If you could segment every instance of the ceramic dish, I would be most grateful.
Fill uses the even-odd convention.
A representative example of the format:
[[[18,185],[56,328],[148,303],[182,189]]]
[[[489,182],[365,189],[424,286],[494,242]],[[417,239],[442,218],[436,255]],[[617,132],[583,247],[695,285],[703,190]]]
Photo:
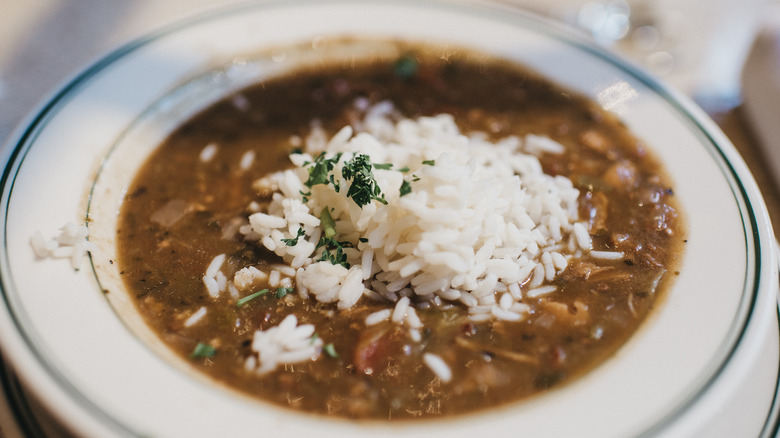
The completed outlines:
[[[220,12],[166,30],[121,49],[79,75],[34,114],[3,151],[2,218],[0,341],[5,359],[23,387],[21,398],[33,400],[44,414],[74,433],[90,436],[225,436],[275,434],[335,436],[473,436],[480,433],[504,434],[517,431],[529,436],[771,436],[774,432],[778,370],[777,266],[772,230],[756,184],[728,140],[699,109],[632,66],[566,30],[499,3],[339,1],[331,3],[288,1],[253,4]],[[671,175],[690,230],[680,275],[662,306],[618,354],[582,379],[532,400],[464,418],[414,423],[360,423],[303,415],[247,399],[193,374],[163,349],[121,301],[108,302],[104,288],[121,297],[121,285],[112,273],[112,227],[123,190],[141,159],[183,118],[217,98],[299,60],[317,55],[322,40],[346,35],[442,42],[471,48],[516,60],[558,83],[591,97],[616,114],[656,151]],[[29,240],[37,231],[52,235],[66,223],[83,223],[89,209],[91,237],[99,249],[76,272],[66,260],[35,258]],[[292,44],[311,43],[302,53],[288,51]]]

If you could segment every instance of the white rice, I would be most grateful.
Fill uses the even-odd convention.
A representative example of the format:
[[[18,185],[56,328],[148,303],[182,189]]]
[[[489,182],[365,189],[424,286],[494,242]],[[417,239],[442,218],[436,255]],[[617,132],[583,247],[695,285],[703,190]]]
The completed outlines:
[[[86,225],[78,225],[74,223],[66,223],[55,237],[51,238],[47,238],[39,231],[35,232],[31,238],[30,243],[35,256],[40,259],[49,258],[66,258],[70,259],[71,265],[76,271],[80,268],[82,259],[90,252],[95,251],[95,246],[88,239],[88,229]]]
[[[526,147],[530,152],[537,154],[545,152],[559,154],[564,152],[565,148],[558,143],[546,137],[530,134],[525,137]]]
[[[233,284],[240,290],[244,291],[252,287],[257,282],[264,281],[268,278],[268,274],[260,270],[253,266],[248,266],[237,271],[234,275]]]
[[[403,297],[398,300],[391,316],[391,321],[395,323],[400,323],[406,319],[407,311],[409,307],[410,303],[409,297]]]
[[[234,282],[228,282],[227,285],[227,289],[230,295],[233,300],[238,300],[240,295],[239,292],[238,288],[236,287]]]
[[[556,291],[558,287],[551,285],[545,285],[547,286],[542,286],[532,289],[531,289],[526,292],[526,297],[531,298],[535,298],[549,294]]]
[[[264,331],[258,330],[254,333],[251,349],[258,357],[250,356],[245,364],[247,368],[253,369],[261,375],[272,371],[279,365],[296,363],[316,359],[321,353],[323,342],[321,338],[314,336],[315,327],[310,324],[298,325],[295,315],[290,314],[278,325]]]
[[[340,287],[338,294],[338,309],[347,309],[351,307],[362,297],[364,288],[362,280],[362,270],[359,265],[350,269],[344,279]]]
[[[430,353],[423,353],[423,361],[434,373],[443,383],[449,382],[452,378],[452,372],[450,368],[442,358],[434,354]]]
[[[218,150],[218,145],[214,143],[210,143],[202,149],[199,157],[201,162],[207,163],[211,161],[215,157]]]
[[[202,279],[207,291],[212,298],[218,298],[221,292],[227,290],[227,278],[220,270],[225,260],[226,256],[224,253],[219,255],[215,256],[209,264]]]
[[[206,287],[207,291],[212,298],[218,298],[220,290],[216,278],[212,277],[204,276],[202,279]]]
[[[586,222],[578,220],[578,191],[566,177],[545,175],[537,155],[562,153],[565,147],[544,136],[508,137],[492,143],[486,133],[461,134],[451,115],[408,119],[400,118],[389,101],[372,106],[356,101],[356,109],[364,115],[329,138],[316,119],[307,138],[292,138],[305,152],[289,156],[294,168],[267,175],[255,183],[255,188],[274,192],[268,207],[256,208],[240,231],[247,240],[255,241],[282,258],[292,271],[299,294],[326,303],[335,303],[340,310],[352,308],[363,296],[388,302],[388,307],[366,316],[366,326],[387,322],[407,327],[412,340],[419,338],[423,324],[413,307],[417,301],[437,305],[456,302],[467,307],[473,321],[501,320],[521,321],[531,309],[521,300],[554,294],[559,290],[552,283],[567,267],[570,259],[590,252],[595,258],[618,258],[617,253],[591,251],[592,245]],[[358,155],[367,155],[372,163],[391,163],[391,169],[373,167],[372,173],[386,203],[375,201],[361,207],[346,196],[350,183],[341,175],[345,164]],[[323,249],[316,246],[324,232],[319,216],[324,208],[330,213],[336,234],[332,240],[350,243],[343,250],[347,262],[345,266],[321,259]],[[335,163],[330,174],[342,190],[335,190],[333,184],[306,185],[311,164],[320,153]],[[445,382],[452,378],[450,369],[437,355],[425,354],[426,364]],[[237,287],[254,280],[255,272],[241,270],[234,280]],[[271,270],[269,280],[272,287],[280,283],[279,270]],[[401,196],[401,186],[412,188]]]
[[[500,307],[493,306],[490,309],[491,314],[497,319],[501,320],[510,321],[519,321],[523,319],[525,315],[508,309],[504,309]]]
[[[208,266],[205,272],[205,276],[210,277],[216,277],[217,273],[221,268],[225,260],[226,256],[225,254],[221,254],[214,257]]]
[[[514,302],[514,297],[509,293],[505,293],[500,297],[499,302],[499,307],[502,309],[506,310],[510,308]]]
[[[289,277],[294,277],[296,274],[296,269],[286,265],[278,264],[274,265],[273,269],[277,271],[282,275]]]
[[[423,324],[418,315],[414,307],[408,307],[406,315],[406,324],[413,329],[419,329],[423,327]]]
[[[392,309],[383,309],[372,313],[367,316],[364,323],[368,326],[375,325],[381,322],[385,321],[389,319],[392,313]]]
[[[591,249],[591,239],[586,227],[583,223],[578,222],[574,223],[572,229],[578,246],[585,249]]]
[[[278,287],[281,277],[281,275],[279,271],[274,269],[270,272],[268,282],[269,286],[274,287]]]
[[[345,236],[362,237],[368,241],[359,243],[350,264],[361,266],[363,280],[369,280],[379,269],[396,275],[383,277],[384,289],[372,281],[375,292],[384,296],[410,286],[414,294],[423,297],[435,295],[446,300],[458,300],[463,292],[483,298],[534,275],[531,283],[534,288],[553,280],[568,264],[568,259],[557,251],[541,251],[545,248],[558,248],[573,235],[577,245],[574,251],[588,251],[591,243],[584,224],[577,222],[577,191],[567,179],[544,175],[536,157],[523,153],[523,141],[517,139],[491,144],[478,135],[462,136],[449,116],[400,121],[393,124],[387,116],[392,110],[385,104],[379,113],[384,120],[364,120],[365,127],[381,125],[381,130],[355,133],[352,128],[344,128],[329,140],[323,140],[321,131],[316,133],[317,145],[327,147],[326,154],[343,153],[339,165],[358,153],[370,155],[373,162],[392,163],[398,168],[408,166],[419,180],[411,181],[412,192],[402,197],[396,194],[405,176],[399,171],[375,169],[374,174],[388,201],[387,206],[376,203],[358,209],[348,198],[324,185],[314,186],[306,202],[295,203],[313,218],[325,205],[332,210],[337,229]],[[281,240],[293,238],[299,227],[283,203],[301,201],[300,189],[308,173],[290,170],[266,177],[281,187],[293,177],[298,178],[296,187],[272,202],[267,211],[250,217],[253,232],[262,235],[260,242],[290,262],[294,247],[304,245],[309,232],[293,247],[279,244]],[[545,137],[529,136],[525,142],[530,150],[559,154],[563,147]],[[314,262],[318,256],[309,244],[301,267],[308,270],[323,262]],[[313,161],[313,156],[304,154],[296,159],[301,163]],[[434,160],[435,166],[422,165],[424,160]],[[329,301],[333,294],[319,294]],[[271,229],[288,231],[275,235]]]
[[[242,155],[240,162],[240,169],[244,171],[249,169],[252,165],[254,162],[256,154],[254,151],[251,150],[246,152]]]
[[[207,312],[207,308],[205,306],[201,306],[198,310],[185,320],[184,325],[186,327],[190,327],[194,325],[198,322],[205,316]]]
[[[218,287],[219,292],[224,291],[225,291],[227,286],[227,279],[224,273],[220,271],[218,271],[215,276],[214,278]]]
[[[621,252],[609,251],[590,251],[590,255],[595,258],[599,259],[608,260],[621,260],[625,258],[625,254]]]

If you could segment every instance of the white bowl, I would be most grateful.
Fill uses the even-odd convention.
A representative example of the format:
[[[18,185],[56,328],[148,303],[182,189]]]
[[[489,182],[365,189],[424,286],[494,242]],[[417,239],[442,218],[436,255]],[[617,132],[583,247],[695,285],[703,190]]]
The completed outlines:
[[[38,406],[32,415],[57,426],[85,436],[216,436],[278,434],[334,436],[473,436],[480,433],[570,437],[681,436],[773,436],[777,427],[778,350],[777,263],[773,233],[760,194],[747,168],[723,134],[698,108],[634,67],[564,29],[501,3],[472,3],[401,1],[287,1],[252,4],[216,13],[176,26],[120,49],[75,78],[16,132],[5,151],[0,204],[4,220],[0,258],[3,303],[0,307],[0,346],[11,373],[19,378],[19,397]],[[670,174],[690,232],[679,276],[661,307],[614,357],[581,379],[531,400],[484,413],[439,421],[369,424],[308,416],[249,400],[187,372],[122,305],[120,284],[107,259],[113,258],[112,225],[124,187],[142,159],[175,123],[232,89],[254,82],[271,68],[284,68],[299,56],[259,56],[265,50],[278,55],[292,43],[311,42],[303,57],[318,57],[318,41],[347,34],[450,43],[517,60],[560,84],[589,96],[616,114],[657,152]],[[91,237],[101,250],[77,272],[64,260],[37,260],[29,242],[36,231],[52,234],[67,222],[83,223],[89,207]]]

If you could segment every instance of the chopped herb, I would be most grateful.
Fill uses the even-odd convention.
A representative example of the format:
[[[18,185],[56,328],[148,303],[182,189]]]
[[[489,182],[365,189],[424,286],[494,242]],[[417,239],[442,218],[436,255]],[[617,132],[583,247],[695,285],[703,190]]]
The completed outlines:
[[[420,177],[416,175],[413,174],[412,177],[412,181],[415,182],[420,180]]]
[[[279,287],[276,291],[276,297],[280,299],[281,298],[282,298],[293,291],[293,288]]]
[[[403,180],[399,190],[400,196],[403,196],[408,194],[412,192],[411,186],[409,182],[405,180]]]
[[[342,153],[337,153],[333,158],[325,158],[325,152],[321,152],[315,159],[314,163],[306,163],[313,165],[308,169],[309,177],[305,184],[306,186],[310,188],[315,185],[319,184],[323,184],[327,185],[329,182],[333,182],[333,176],[329,175],[340,159]]]
[[[423,163],[421,164],[433,166],[435,165],[435,160],[425,160],[421,162]]]
[[[398,169],[399,172],[406,173],[410,171],[410,168],[407,166],[401,167],[403,168]]]
[[[352,181],[346,195],[352,198],[360,208],[374,200],[386,204],[387,203],[372,173],[372,167],[380,169],[390,169],[393,164],[372,164],[369,157],[364,154],[359,154],[343,164],[342,175],[347,181]],[[303,165],[308,166],[309,178],[304,184],[310,188],[318,184],[332,184],[336,192],[340,192],[340,184],[336,181],[333,170],[340,160],[341,152],[330,158],[326,158],[324,151],[315,158],[314,163],[308,162]],[[304,202],[308,202],[308,197],[312,194],[301,192]]]
[[[368,242],[368,239],[363,237],[360,237],[358,240],[361,242],[365,243]]]
[[[216,348],[208,344],[199,342],[189,356],[192,358],[208,358],[213,357],[216,353]]]
[[[368,156],[364,154],[358,154],[344,164],[342,171],[343,176],[347,181],[352,180],[346,196],[353,199],[359,207],[369,204],[372,200],[376,200],[384,204],[388,204],[383,195],[374,177],[371,169],[372,167]]]
[[[339,357],[337,353],[333,344],[334,343],[328,343],[323,346],[323,350],[329,357],[333,358],[337,358]]]
[[[386,170],[392,169],[393,164],[391,163],[374,163],[373,166],[375,169],[379,169]]]
[[[330,214],[327,206],[321,211],[320,216],[321,224],[323,228],[324,233],[326,238],[333,238],[336,234],[335,223]]]
[[[318,338],[319,340],[319,335],[318,333],[314,333],[310,339],[310,344],[314,344],[315,343]]]
[[[340,189],[340,184],[335,181],[333,173],[329,175],[329,180],[332,185],[333,185],[335,192],[337,192],[338,193]]]
[[[397,60],[394,64],[393,69],[395,75],[402,79],[408,79],[414,76],[417,72],[419,66],[417,60],[410,56],[403,56]]]
[[[290,150],[290,155],[298,154],[302,154],[303,153],[303,149],[300,147],[295,147]]]
[[[322,236],[316,248],[324,247],[325,248],[321,256],[317,261],[328,261],[335,265],[341,265],[349,269],[350,265],[346,259],[346,255],[343,251],[344,248],[352,247],[351,243],[347,241],[342,241],[340,242],[328,237]]]
[[[300,228],[299,228],[297,232],[297,234],[295,238],[286,239],[282,239],[280,240],[286,244],[286,246],[293,246],[297,245],[299,238],[305,235],[304,229]]]
[[[263,289],[259,291],[254,293],[253,293],[238,300],[237,301],[237,307],[240,307],[252,300],[265,294],[268,292],[268,289]]]

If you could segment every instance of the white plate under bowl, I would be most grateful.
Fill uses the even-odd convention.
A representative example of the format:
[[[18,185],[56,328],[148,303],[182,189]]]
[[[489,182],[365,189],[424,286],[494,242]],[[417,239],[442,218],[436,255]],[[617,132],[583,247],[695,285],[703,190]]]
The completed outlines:
[[[506,5],[492,2],[356,1],[327,2],[297,0],[251,4],[209,15],[160,32],[117,51],[72,80],[21,127],[4,150],[2,193],[0,343],[4,358],[25,391],[51,419],[76,434],[91,436],[228,436],[273,434],[295,436],[471,436],[482,434],[576,437],[672,436],[768,436],[773,433],[778,369],[777,268],[772,230],[760,194],[745,165],[723,134],[698,108],[632,66],[566,30]],[[142,330],[135,330],[132,317],[121,319],[101,288],[117,286],[103,274],[112,255],[110,225],[121,199],[123,183],[135,168],[134,162],[150,150],[173,123],[230,90],[300,59],[289,44],[309,43],[302,56],[318,57],[323,42],[343,36],[365,36],[442,43],[475,49],[516,60],[564,86],[588,96],[615,113],[656,152],[670,173],[690,231],[679,275],[663,304],[616,356],[585,377],[527,402],[464,417],[407,423],[364,423],[310,416],[252,401],[189,373],[157,348]],[[36,260],[29,242],[36,230],[51,235],[67,222],[83,223],[89,205],[91,230],[99,234],[100,251],[75,272],[66,260]],[[97,174],[102,178],[94,194],[100,203],[88,205]]]

